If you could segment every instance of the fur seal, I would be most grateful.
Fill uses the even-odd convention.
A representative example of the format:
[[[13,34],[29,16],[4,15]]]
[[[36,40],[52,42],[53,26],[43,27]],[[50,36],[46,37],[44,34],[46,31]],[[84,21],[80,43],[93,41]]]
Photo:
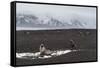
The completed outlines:
[[[76,49],[76,45],[74,41],[74,40],[71,39],[70,42],[71,50]]]
[[[47,48],[43,45],[45,44],[41,44],[39,49],[40,53],[40,56],[49,55],[53,54],[51,53],[53,52],[48,49],[45,49]]]

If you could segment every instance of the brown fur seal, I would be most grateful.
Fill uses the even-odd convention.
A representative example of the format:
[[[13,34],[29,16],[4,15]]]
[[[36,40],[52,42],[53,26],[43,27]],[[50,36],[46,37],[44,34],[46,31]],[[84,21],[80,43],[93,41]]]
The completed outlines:
[[[40,53],[40,56],[47,55],[51,55],[52,51],[48,50],[50,49],[45,49],[47,48],[43,45],[45,44],[41,44],[39,49]]]
[[[74,41],[74,40],[71,39],[70,42],[71,50],[76,49],[76,45]]]

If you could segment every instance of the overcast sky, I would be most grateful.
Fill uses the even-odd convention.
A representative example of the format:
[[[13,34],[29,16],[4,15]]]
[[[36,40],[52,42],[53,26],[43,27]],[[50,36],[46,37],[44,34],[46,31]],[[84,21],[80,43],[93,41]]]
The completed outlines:
[[[89,26],[95,28],[96,28],[96,8],[94,7],[82,7],[70,6],[66,6],[52,5],[39,4],[35,4],[23,3],[17,3],[17,10],[16,8],[17,14],[28,14],[40,16],[44,16],[47,15],[52,16],[58,19],[63,20],[65,21],[70,19],[71,18],[77,17],[82,18],[86,21],[87,21]]]

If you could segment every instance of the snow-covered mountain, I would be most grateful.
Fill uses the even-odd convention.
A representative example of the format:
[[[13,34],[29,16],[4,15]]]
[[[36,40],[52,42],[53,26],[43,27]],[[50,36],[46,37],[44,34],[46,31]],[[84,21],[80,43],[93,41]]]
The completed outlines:
[[[33,15],[18,15],[17,18],[17,26],[21,26],[24,27],[22,26],[27,27],[34,27],[38,26],[39,27],[43,27],[56,26],[65,26],[63,25],[65,24],[60,21],[54,18],[46,16],[42,17],[38,17]]]
[[[37,30],[40,28],[41,29],[90,29],[92,28],[88,26],[89,24],[80,17],[80,18],[75,17],[77,18],[74,17],[73,19],[73,17],[69,19],[64,20],[58,19],[54,17],[50,16],[42,16],[30,15],[26,15],[18,14],[16,17],[17,21],[16,19],[17,23],[16,21],[17,29],[18,30],[25,30],[23,29],[27,30],[31,29],[32,30],[36,29],[34,30],[38,29]]]

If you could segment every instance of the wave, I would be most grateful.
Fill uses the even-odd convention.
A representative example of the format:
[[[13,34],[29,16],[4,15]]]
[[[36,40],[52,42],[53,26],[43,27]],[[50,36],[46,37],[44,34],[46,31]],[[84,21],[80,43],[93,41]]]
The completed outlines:
[[[55,57],[63,55],[74,51],[78,51],[76,50],[55,50],[57,51],[52,51],[52,54],[48,55],[41,56],[40,53],[41,52],[29,53],[31,52],[23,53],[16,53],[16,58],[27,59],[43,59]]]

